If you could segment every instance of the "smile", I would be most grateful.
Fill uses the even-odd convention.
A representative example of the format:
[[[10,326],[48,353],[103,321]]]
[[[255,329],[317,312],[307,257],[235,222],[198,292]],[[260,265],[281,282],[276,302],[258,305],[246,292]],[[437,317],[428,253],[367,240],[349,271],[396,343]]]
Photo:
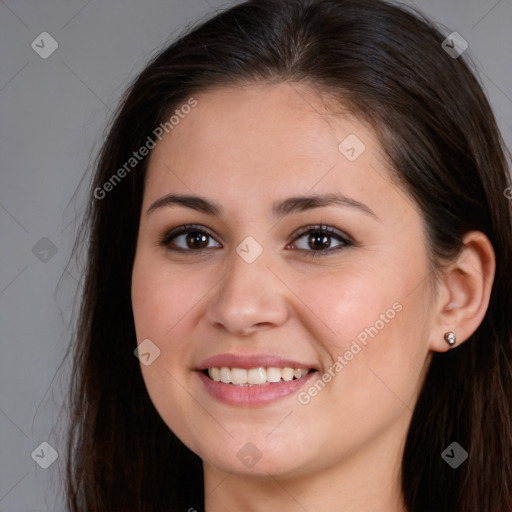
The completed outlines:
[[[208,375],[213,381],[240,386],[249,386],[262,385],[281,382],[282,381],[288,382],[299,379],[303,377],[313,370],[302,368],[295,368],[287,367],[283,368],[273,367],[262,367],[246,369],[241,368],[213,367],[204,371],[205,375]]]

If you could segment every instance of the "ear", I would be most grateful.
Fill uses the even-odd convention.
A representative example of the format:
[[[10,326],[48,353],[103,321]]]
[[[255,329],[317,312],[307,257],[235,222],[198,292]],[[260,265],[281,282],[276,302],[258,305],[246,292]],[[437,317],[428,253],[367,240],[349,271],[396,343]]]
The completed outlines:
[[[451,331],[455,333],[456,339],[454,347],[467,340],[476,330],[481,323],[487,310],[495,274],[495,254],[489,239],[482,233],[478,231],[470,231],[462,238],[463,246],[457,258],[443,273],[435,303],[436,319],[432,327],[432,337],[429,348],[437,352],[444,352],[452,348],[444,339],[444,333]]]

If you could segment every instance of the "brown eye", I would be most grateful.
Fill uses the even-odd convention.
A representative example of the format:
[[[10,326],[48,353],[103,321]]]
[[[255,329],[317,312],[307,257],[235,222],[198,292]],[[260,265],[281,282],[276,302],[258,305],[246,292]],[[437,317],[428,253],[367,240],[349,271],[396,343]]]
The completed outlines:
[[[185,235],[185,241],[189,248],[195,248],[200,249],[204,248],[208,246],[208,241],[209,235],[203,233],[198,231],[192,231]]]
[[[300,244],[294,243],[293,245],[298,246],[299,250],[304,251],[309,256],[327,255],[338,251],[354,244],[347,236],[331,227],[319,225],[317,226],[307,228],[299,233],[295,240],[305,240]],[[337,239],[339,244],[333,247],[332,239]]]
[[[222,247],[218,244],[213,246],[209,245],[210,240],[216,243],[210,233],[197,226],[192,225],[182,226],[167,232],[159,244],[173,251],[187,251],[202,250],[211,247]]]
[[[327,226],[320,225],[318,226],[312,226],[304,229],[295,237],[295,241],[303,239],[304,241],[299,244],[295,242],[291,245],[309,256],[326,256],[345,248],[354,245],[352,241],[347,236],[335,229]],[[179,252],[199,252],[209,248],[220,248],[222,247],[205,228],[193,225],[185,225],[169,231],[161,240],[160,245],[172,251]],[[333,240],[337,240],[338,244],[333,246]]]

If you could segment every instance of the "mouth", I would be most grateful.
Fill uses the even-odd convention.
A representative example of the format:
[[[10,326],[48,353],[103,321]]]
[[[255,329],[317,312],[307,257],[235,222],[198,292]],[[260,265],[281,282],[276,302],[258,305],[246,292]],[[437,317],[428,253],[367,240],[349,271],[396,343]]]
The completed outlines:
[[[315,368],[269,367],[239,368],[233,367],[212,367],[202,370],[202,373],[211,380],[217,382],[234,386],[247,386],[245,387],[268,385],[276,384],[282,382],[289,382],[302,379],[309,374],[317,371]]]
[[[213,356],[200,363],[196,368],[196,372],[206,392],[217,401],[234,407],[261,407],[292,396],[298,392],[318,373],[320,367],[315,367],[309,362],[289,359],[271,354],[240,354],[226,353]]]

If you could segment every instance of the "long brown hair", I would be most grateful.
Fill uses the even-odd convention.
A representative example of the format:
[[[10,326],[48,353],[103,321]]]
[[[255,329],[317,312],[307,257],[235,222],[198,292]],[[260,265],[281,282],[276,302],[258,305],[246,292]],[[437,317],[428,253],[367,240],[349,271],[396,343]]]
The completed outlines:
[[[70,421],[67,468],[67,501],[70,511],[173,511],[204,510],[202,461],[173,434],[160,417],[149,399],[134,352],[136,341],[130,295],[130,286],[147,162],[146,156],[118,180],[111,179],[164,121],[194,94],[210,87],[257,82],[301,82],[328,93],[372,125],[382,143],[397,182],[420,207],[429,237],[429,253],[434,266],[458,253],[463,235],[470,230],[483,231],[491,241],[496,255],[496,274],[488,310],[478,330],[464,343],[445,354],[435,354],[414,411],[403,456],[402,489],[408,511],[512,512],[512,327],[508,316],[512,310],[512,233],[511,204],[504,195],[510,183],[506,150],[489,104],[464,55],[454,59],[442,46],[445,35],[417,12],[379,0],[250,0],[224,11],[190,29],[152,60],[128,89],[112,121],[96,163],[90,198],[75,252],[86,245],[87,263],[83,292],[73,340],[74,370],[70,395]],[[440,457],[443,450],[455,440],[470,454],[466,462],[454,470]]]

